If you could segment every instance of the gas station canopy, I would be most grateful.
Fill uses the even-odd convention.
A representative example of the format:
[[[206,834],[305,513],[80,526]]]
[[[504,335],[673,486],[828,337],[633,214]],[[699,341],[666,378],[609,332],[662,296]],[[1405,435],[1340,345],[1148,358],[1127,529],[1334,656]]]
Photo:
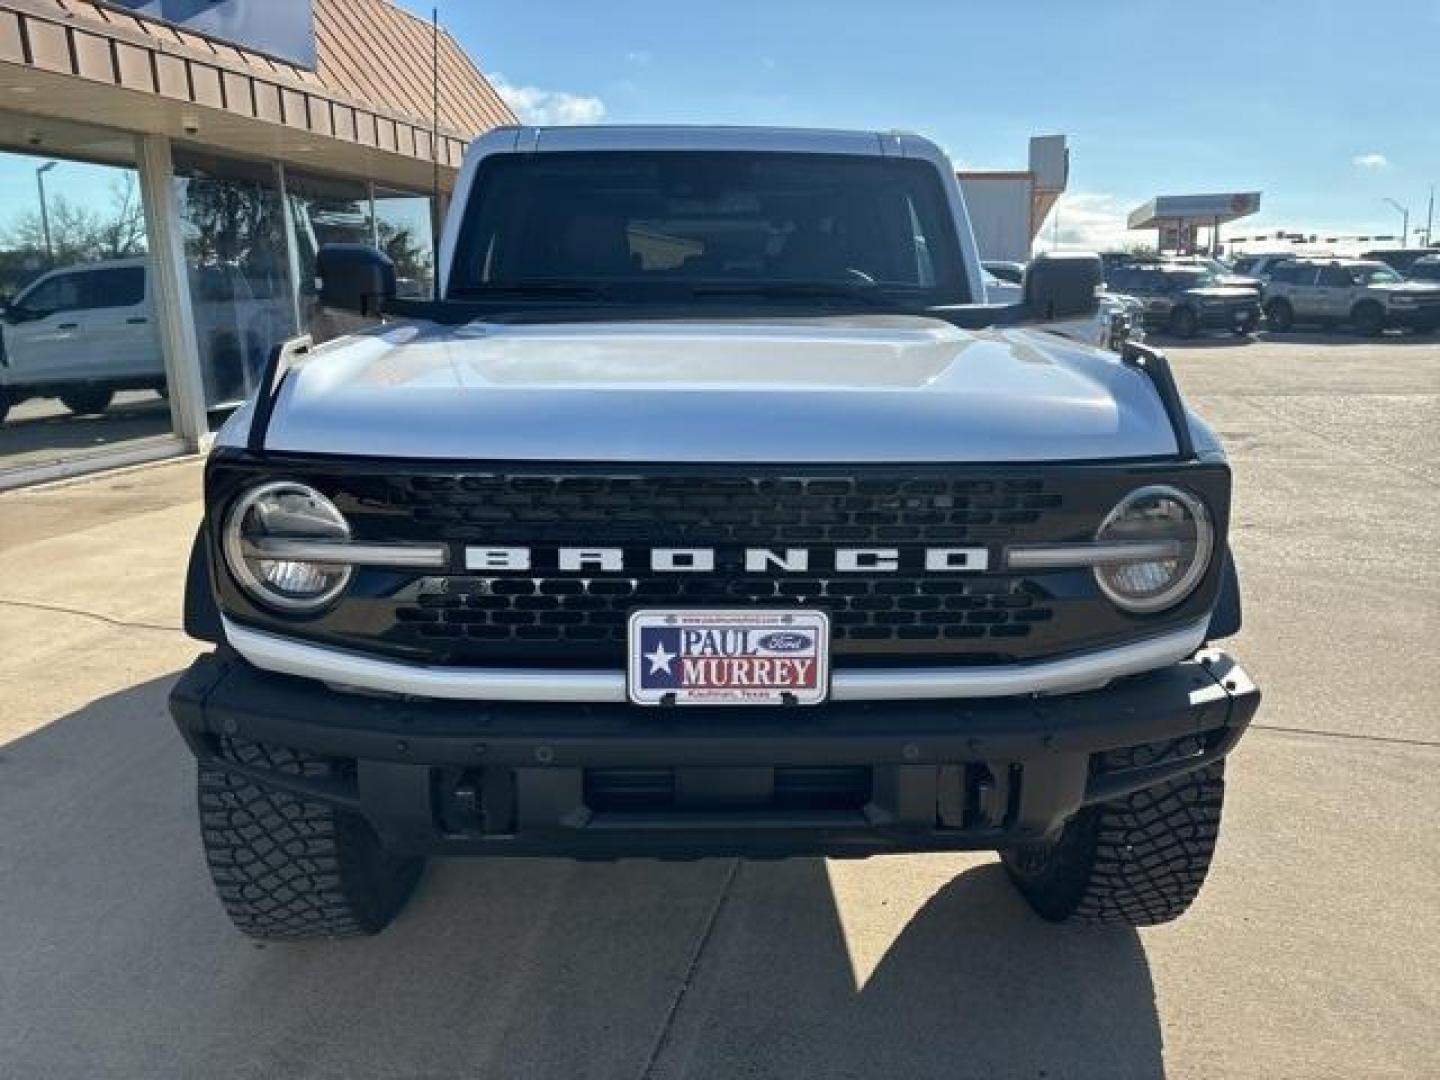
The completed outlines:
[[[1255,213],[1259,209],[1261,192],[1197,195],[1158,196],[1132,211],[1128,219],[1128,228],[1132,230],[1155,229],[1170,225],[1191,224],[1202,227],[1226,223]]]
[[[1222,224],[1253,214],[1260,208],[1261,192],[1237,192],[1213,194],[1157,196],[1134,210],[1128,215],[1128,229],[1133,230],[1156,229],[1160,232],[1160,249],[1194,250],[1197,231],[1201,228],[1211,229],[1212,247],[1218,247],[1218,231]]]

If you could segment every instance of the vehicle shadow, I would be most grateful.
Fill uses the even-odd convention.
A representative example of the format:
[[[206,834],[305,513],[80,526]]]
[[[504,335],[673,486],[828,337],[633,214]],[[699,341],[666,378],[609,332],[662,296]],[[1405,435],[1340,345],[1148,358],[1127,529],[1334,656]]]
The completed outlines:
[[[78,416],[58,406],[56,411],[34,416],[12,413],[0,426],[0,466],[14,464],[13,458],[19,455],[40,455],[97,448],[118,442],[167,434],[172,430],[168,402],[157,398],[152,401],[119,402],[100,415]]]
[[[1163,1072],[1161,1037],[1147,961],[1136,933],[1056,928],[1029,914],[993,863],[936,856],[829,865],[823,861],[581,864],[558,860],[501,860],[436,864],[397,924],[376,939],[258,947],[232,931],[212,893],[197,840],[192,763],[163,710],[169,677],[112,694],[0,749],[0,972],[0,1042],[13,1075],[424,1077],[699,1077],[1160,1076]],[[947,859],[963,872],[936,890],[933,859]]]
[[[1300,330],[1283,332],[1261,329],[1248,336],[1217,333],[1199,335],[1193,338],[1179,338],[1160,332],[1147,332],[1146,343],[1169,350],[1205,349],[1244,346],[1257,342],[1292,345],[1345,346],[1365,345],[1436,346],[1436,335],[1403,331],[1388,331],[1377,338],[1339,331],[1308,331]]]

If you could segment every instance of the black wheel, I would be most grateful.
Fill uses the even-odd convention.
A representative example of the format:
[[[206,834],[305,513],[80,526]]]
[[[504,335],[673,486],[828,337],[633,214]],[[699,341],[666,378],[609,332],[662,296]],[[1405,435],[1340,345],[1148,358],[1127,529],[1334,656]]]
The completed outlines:
[[[109,389],[85,388],[70,391],[60,395],[60,400],[71,413],[78,415],[94,415],[102,413],[107,409],[114,397],[114,391]]]
[[[1357,331],[1364,336],[1378,336],[1383,332],[1385,325],[1385,313],[1383,308],[1378,304],[1371,302],[1365,302],[1356,306],[1351,315],[1351,321]]]
[[[1292,307],[1287,301],[1281,299],[1272,300],[1266,305],[1265,310],[1267,321],[1271,328],[1280,332],[1286,332],[1292,329],[1294,324],[1294,313]]]
[[[1206,877],[1218,836],[1224,790],[1223,761],[1122,798],[1082,809],[1055,839],[1001,852],[1008,875],[1035,911],[1045,919],[1097,925],[1147,926],[1171,921],[1183,913],[1195,899]],[[1103,765],[1112,768],[1145,765],[1197,749],[1195,739],[1107,753]]]
[[[1252,334],[1258,329],[1259,319],[1257,315],[1247,315],[1241,319],[1235,328],[1234,333],[1238,336],[1247,336]]]
[[[1182,338],[1192,338],[1196,335],[1198,328],[1198,319],[1193,309],[1181,305],[1173,310],[1170,317],[1170,329],[1175,336]]]
[[[384,851],[371,827],[360,817],[201,764],[197,779],[203,846],[216,891],[232,922],[246,935],[265,940],[354,937],[377,933],[392,921],[412,893],[423,867],[423,860],[395,856]],[[221,743],[221,756],[252,768],[285,773],[308,780],[331,780],[343,774],[341,763],[282,748],[229,739]]]

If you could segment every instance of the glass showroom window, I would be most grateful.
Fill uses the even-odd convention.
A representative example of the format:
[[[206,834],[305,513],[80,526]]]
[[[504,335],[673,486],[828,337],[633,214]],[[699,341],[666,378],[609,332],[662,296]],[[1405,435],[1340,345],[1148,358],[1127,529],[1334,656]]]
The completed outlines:
[[[432,201],[429,196],[393,191],[376,187],[374,194],[374,207],[377,246],[395,262],[397,275],[397,292],[400,296],[427,298],[433,294],[435,261],[433,244]]]
[[[361,181],[326,178],[299,174],[286,169],[284,183],[289,208],[293,251],[296,267],[299,316],[302,329],[320,341],[354,328],[353,321],[324,310],[319,305],[316,287],[316,255],[321,246],[332,243],[373,244],[375,236],[368,185]]]
[[[174,153],[175,185],[207,408],[215,411],[237,404],[253,391],[272,347],[295,334],[295,309],[287,255],[284,211],[273,164],[226,159],[176,146]]]
[[[0,325],[0,472],[48,466],[172,432],[164,362],[156,324],[154,289],[147,256],[149,248],[133,139],[127,135],[55,122],[39,122],[0,114]]]

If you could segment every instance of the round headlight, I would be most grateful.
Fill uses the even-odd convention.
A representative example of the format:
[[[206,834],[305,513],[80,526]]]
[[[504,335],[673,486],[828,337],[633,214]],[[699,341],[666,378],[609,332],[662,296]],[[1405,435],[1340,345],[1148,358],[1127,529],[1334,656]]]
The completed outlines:
[[[228,513],[223,534],[223,548],[228,568],[246,592],[262,604],[288,612],[315,611],[332,601],[345,587],[351,575],[350,567],[266,555],[267,541],[300,540],[343,542],[350,540],[350,527],[334,504],[321,493],[305,485],[292,482],[270,482],[245,493]]]
[[[1214,538],[1213,528],[1203,502],[1187,491],[1166,485],[1153,485],[1134,490],[1111,511],[1096,535],[1096,542],[1122,544],[1137,543],[1164,550],[1163,557],[1148,553],[1141,559],[1108,562],[1094,568],[1095,579],[1103,593],[1120,608],[1134,613],[1153,613],[1172,607],[1190,594],[1205,573],[1212,554]]]

